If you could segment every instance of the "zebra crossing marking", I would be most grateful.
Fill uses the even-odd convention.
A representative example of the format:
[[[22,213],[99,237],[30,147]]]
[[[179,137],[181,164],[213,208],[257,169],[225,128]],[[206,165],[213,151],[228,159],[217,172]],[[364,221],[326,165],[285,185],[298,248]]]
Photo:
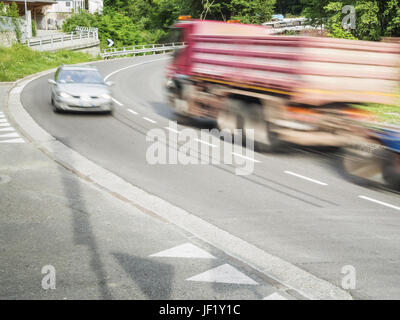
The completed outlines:
[[[0,112],[0,144],[18,144],[25,143],[25,142],[16,131],[9,123],[2,112]]]

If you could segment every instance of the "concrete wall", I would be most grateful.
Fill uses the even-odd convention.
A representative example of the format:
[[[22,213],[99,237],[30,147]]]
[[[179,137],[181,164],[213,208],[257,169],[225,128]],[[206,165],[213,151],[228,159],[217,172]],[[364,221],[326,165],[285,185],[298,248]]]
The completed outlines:
[[[17,41],[16,36],[14,32],[9,31],[7,32],[0,32],[0,46],[4,46],[9,47],[13,44],[12,43]]]
[[[73,50],[77,52],[82,52],[87,53],[93,56],[93,57],[97,57],[100,53],[100,45],[97,45],[92,47],[79,49],[77,50]]]

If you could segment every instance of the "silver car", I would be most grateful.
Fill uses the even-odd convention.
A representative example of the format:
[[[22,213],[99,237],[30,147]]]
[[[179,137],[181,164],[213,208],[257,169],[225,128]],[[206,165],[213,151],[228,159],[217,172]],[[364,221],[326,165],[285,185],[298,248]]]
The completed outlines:
[[[97,68],[89,66],[62,66],[56,71],[54,80],[50,79],[48,81],[51,85],[51,102],[55,112],[66,111],[102,112],[107,113],[112,113],[114,108],[112,94],[110,88],[113,84],[112,82],[105,82]]]

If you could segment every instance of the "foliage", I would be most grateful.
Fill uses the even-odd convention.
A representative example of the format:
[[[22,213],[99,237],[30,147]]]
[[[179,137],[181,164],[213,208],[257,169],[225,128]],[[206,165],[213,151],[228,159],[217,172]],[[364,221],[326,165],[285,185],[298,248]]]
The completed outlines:
[[[36,25],[34,21],[34,20],[31,21],[32,29],[32,35],[34,38],[37,34]]]
[[[63,27],[63,31],[73,31],[77,25],[99,28],[99,37],[104,48],[107,38],[113,39],[117,47],[163,41],[168,38],[169,26],[176,22],[179,15],[190,15],[195,19],[223,20],[238,19],[245,23],[259,24],[270,20],[273,13],[282,13],[288,17],[301,15],[309,18],[312,24],[319,26],[323,25],[329,30],[329,34],[333,37],[352,39],[379,40],[383,36],[400,36],[400,0],[245,0],[104,0],[104,13],[92,15],[85,12],[79,12],[68,19]],[[345,15],[341,10],[344,5],[352,5],[356,8],[357,24],[356,30],[343,30],[342,21]]]
[[[154,43],[161,41],[168,38],[169,27],[177,21],[179,15],[190,15],[194,18],[202,19],[219,20],[239,19],[245,23],[261,23],[270,20],[274,11],[275,0],[234,0],[230,1],[224,0],[104,0],[104,13],[91,15],[86,12],[79,12],[68,19],[63,26],[63,31],[68,32],[73,31],[76,26],[85,26],[98,28],[102,47],[104,47],[108,38],[113,39],[116,47],[126,46],[135,44]]]
[[[324,24],[329,30],[332,36],[343,38],[353,38],[365,40],[379,40],[383,36],[400,36],[400,0],[343,0],[339,1],[325,0],[300,0],[304,7],[303,14],[310,19],[314,25],[320,25]],[[342,28],[341,22],[344,16],[341,10],[345,5],[350,5],[354,6],[356,13],[356,29],[347,31]]]
[[[94,58],[88,54],[78,52],[62,50],[55,52],[45,52],[35,51],[21,44],[16,44],[10,48],[0,47],[0,81],[14,81],[30,74],[33,74],[45,70],[57,67],[61,64],[73,64],[83,62],[99,60],[98,58]]]
[[[278,14],[283,14],[285,17],[298,16],[302,13],[303,7],[301,0],[276,0],[275,11]]]

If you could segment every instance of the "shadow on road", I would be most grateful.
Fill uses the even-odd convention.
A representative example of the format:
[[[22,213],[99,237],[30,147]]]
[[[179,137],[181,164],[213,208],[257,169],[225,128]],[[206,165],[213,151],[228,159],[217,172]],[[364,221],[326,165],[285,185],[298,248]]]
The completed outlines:
[[[133,282],[138,284],[144,294],[151,300],[170,300],[171,298],[172,287],[173,283],[172,282],[174,275],[174,270],[172,266],[168,264],[158,262],[153,259],[152,260],[123,253],[113,253],[113,255],[118,261],[128,275],[129,275]]]
[[[94,275],[96,277],[100,295],[100,299],[107,300],[112,299],[112,296],[107,284],[107,278],[101,258],[96,240],[90,221],[90,209],[86,207],[85,199],[83,197],[79,180],[75,177],[71,178],[64,173],[65,168],[60,168],[63,186],[64,186],[65,195],[69,202],[69,206],[72,210],[72,224],[74,235],[74,245],[86,246],[88,252],[90,257],[90,266]]]

